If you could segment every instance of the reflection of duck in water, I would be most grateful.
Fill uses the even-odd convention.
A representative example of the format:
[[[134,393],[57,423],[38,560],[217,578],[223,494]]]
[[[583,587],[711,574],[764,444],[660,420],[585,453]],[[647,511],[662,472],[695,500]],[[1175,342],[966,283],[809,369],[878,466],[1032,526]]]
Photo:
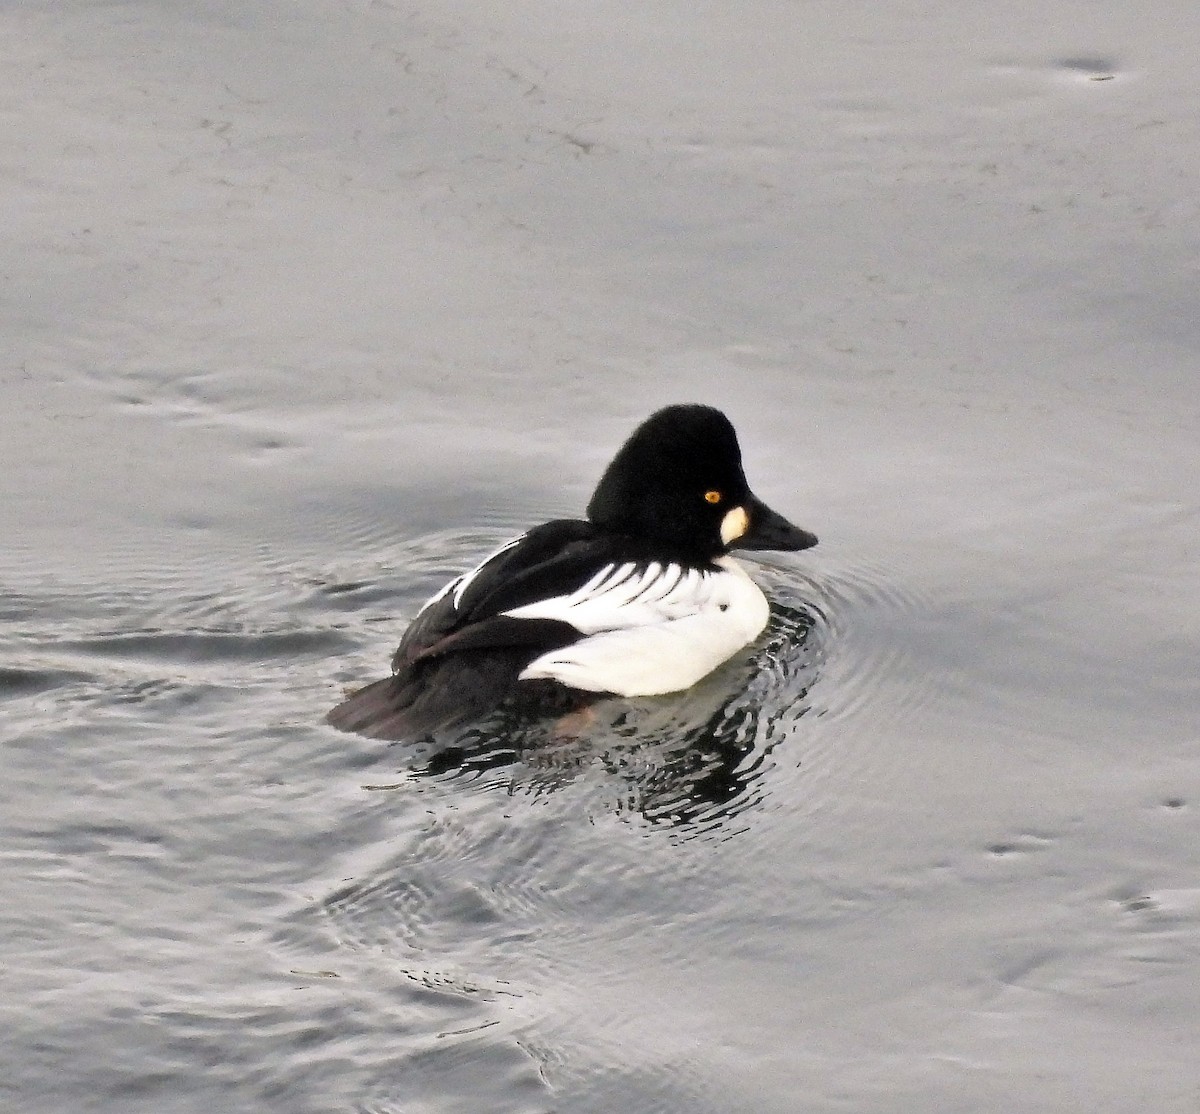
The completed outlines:
[[[737,437],[726,416],[713,408],[695,405],[666,407],[646,420],[615,455],[588,504],[588,520],[555,520],[528,531],[443,588],[424,607],[407,630],[393,658],[393,675],[356,691],[327,715],[332,726],[377,738],[400,739],[477,719],[524,689],[553,689],[557,695],[610,694],[627,697],[664,694],[690,688],[763,632],[769,613],[766,597],[729,553],[730,548],[800,550],[816,544],[817,537],[791,524],[752,495],[744,476]]]

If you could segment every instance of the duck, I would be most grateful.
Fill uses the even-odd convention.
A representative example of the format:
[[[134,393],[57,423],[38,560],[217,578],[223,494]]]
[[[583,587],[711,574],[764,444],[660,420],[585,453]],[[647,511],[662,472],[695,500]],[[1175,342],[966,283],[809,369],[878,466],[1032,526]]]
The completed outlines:
[[[659,409],[637,427],[606,467],[586,507],[586,519],[559,519],[538,525],[509,541],[445,585],[422,606],[403,635],[391,661],[391,674],[350,693],[325,716],[332,727],[381,740],[413,739],[483,718],[512,695],[539,685],[581,698],[661,696],[687,690],[760,636],[770,618],[767,597],[730,551],[802,551],[818,544],[816,535],[796,526],[753,494],[744,475],[739,441],[731,421],[719,409],[703,404],[678,404]]]

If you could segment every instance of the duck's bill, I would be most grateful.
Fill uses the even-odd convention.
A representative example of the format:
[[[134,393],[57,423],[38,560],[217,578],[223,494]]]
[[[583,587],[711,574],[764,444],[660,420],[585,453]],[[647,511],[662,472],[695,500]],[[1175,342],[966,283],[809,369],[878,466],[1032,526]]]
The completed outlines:
[[[732,543],[732,548],[752,550],[800,551],[815,546],[818,541],[816,535],[794,525],[753,496],[746,505],[749,521],[745,532]]]

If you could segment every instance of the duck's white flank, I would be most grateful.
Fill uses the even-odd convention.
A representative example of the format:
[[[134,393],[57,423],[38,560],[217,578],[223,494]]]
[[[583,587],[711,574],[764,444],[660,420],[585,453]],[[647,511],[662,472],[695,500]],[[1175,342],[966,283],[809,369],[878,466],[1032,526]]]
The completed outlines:
[[[520,675],[521,679],[552,679],[574,688],[629,696],[662,694],[687,689],[756,638],[767,625],[769,609],[765,596],[735,560],[721,556],[718,572],[684,571],[679,565],[653,563],[639,575],[632,565],[607,566],[577,591],[505,612],[516,618],[549,618],[567,622],[588,636],[565,648],[540,655]]]

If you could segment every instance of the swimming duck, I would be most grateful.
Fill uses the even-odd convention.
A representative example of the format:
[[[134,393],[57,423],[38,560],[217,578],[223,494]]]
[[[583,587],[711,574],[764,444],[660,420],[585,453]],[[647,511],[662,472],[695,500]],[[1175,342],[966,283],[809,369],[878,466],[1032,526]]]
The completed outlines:
[[[817,545],[816,535],[796,527],[753,495],[744,476],[736,432],[722,411],[703,405],[672,405],[656,412],[636,429],[609,464],[587,506],[587,520],[555,520],[533,528],[505,544],[429,598],[408,627],[392,659],[392,675],[353,692],[327,715],[327,722],[340,729],[382,739],[407,738],[477,719],[528,682],[549,682],[580,694],[655,695],[686,690],[752,641],[766,628],[769,610],[765,595],[729,553],[731,549],[797,551]]]

